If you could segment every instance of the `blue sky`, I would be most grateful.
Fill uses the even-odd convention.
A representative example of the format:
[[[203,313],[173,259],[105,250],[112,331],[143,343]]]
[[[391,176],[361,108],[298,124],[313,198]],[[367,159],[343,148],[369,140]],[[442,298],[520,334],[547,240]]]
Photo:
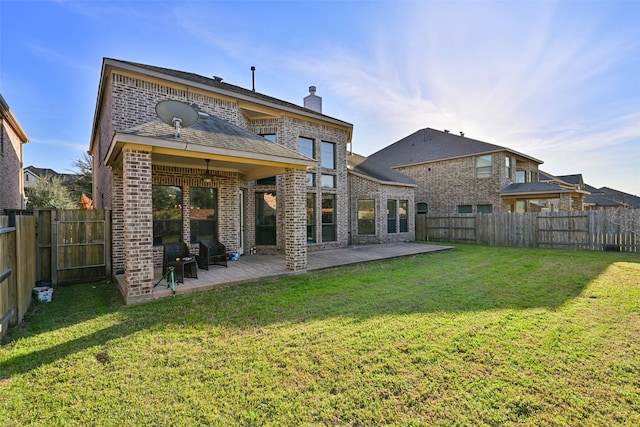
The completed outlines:
[[[354,124],[353,150],[366,156],[422,128],[443,129],[510,148],[543,160],[542,170],[557,175],[582,173],[586,182],[597,187],[607,186],[640,196],[640,1],[199,1],[0,1],[0,91],[31,139],[25,147],[25,164],[67,172],[88,147],[103,56],[225,78],[226,82],[251,89],[251,65],[256,67],[256,91],[301,105],[311,84],[323,98],[323,113]]]

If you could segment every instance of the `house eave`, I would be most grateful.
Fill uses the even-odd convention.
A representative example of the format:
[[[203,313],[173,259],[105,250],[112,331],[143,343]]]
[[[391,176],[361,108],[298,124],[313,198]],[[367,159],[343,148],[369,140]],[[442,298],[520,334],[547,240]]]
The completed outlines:
[[[398,186],[412,188],[416,188],[417,184],[404,183],[393,181],[386,181],[375,178],[368,175],[357,172],[351,169],[348,169],[348,173],[373,182],[383,185]]]

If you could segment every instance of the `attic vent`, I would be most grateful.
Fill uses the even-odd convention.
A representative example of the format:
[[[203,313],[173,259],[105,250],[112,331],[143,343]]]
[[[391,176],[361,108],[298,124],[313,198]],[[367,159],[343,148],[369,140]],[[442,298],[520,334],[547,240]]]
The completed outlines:
[[[449,133],[450,131],[447,129],[444,130],[445,133]]]
[[[217,82],[222,82],[223,80],[223,78],[218,76],[213,76],[213,79]]]

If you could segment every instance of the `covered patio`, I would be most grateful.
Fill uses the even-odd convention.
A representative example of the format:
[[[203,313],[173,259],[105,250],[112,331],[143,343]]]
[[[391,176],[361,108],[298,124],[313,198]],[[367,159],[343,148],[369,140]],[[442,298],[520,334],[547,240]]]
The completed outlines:
[[[296,273],[286,267],[285,255],[268,255],[255,254],[240,256],[238,261],[228,261],[228,267],[220,266],[210,266],[209,270],[198,269],[198,279],[185,278],[176,288],[176,294],[179,295],[219,288],[266,279],[288,276]],[[345,248],[307,253],[307,271],[315,271],[329,268],[384,260],[421,254],[439,252],[454,249],[449,246],[434,245],[410,242],[370,245],[351,245]],[[153,288],[153,299],[159,299],[168,297],[172,295],[172,291],[167,285],[167,281],[163,280]],[[154,272],[154,284],[162,279],[162,269],[156,268]],[[118,275],[116,280],[124,280],[124,276]]]

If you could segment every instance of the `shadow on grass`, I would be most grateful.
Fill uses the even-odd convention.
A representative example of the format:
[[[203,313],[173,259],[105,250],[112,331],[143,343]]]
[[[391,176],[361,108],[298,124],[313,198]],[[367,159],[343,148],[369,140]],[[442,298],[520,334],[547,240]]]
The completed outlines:
[[[638,255],[590,252],[460,246],[457,250],[339,268],[199,293],[130,307],[122,306],[115,286],[102,284],[56,288],[53,302],[42,306],[39,312],[11,333],[4,343],[10,346],[21,338],[33,339],[88,320],[98,322],[102,315],[117,314],[119,323],[94,327],[94,332],[77,337],[71,336],[65,341],[42,350],[12,355],[10,349],[0,349],[0,380],[27,372],[72,354],[147,330],[159,331],[196,326],[226,326],[242,329],[264,327],[276,323],[296,323],[328,319],[336,317],[362,319],[380,316],[420,313],[449,313],[507,309],[541,308],[554,310],[577,296],[612,263],[617,261],[640,262]]]

